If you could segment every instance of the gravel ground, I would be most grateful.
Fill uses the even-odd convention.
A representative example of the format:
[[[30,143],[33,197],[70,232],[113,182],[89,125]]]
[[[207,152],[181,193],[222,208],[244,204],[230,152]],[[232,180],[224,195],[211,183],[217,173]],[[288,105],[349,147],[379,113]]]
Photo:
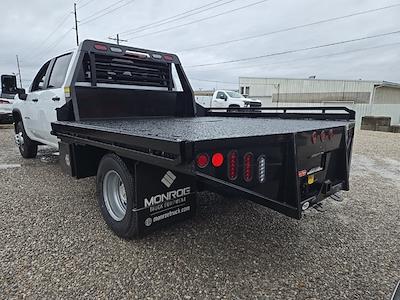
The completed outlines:
[[[23,161],[12,141],[12,129],[0,128],[0,298],[152,298],[175,299],[207,298],[318,299],[390,299],[391,292],[400,277],[400,135],[386,133],[362,131],[357,132],[352,166],[351,192],[343,193],[345,202],[325,201],[323,213],[311,208],[301,221],[296,221],[245,200],[224,198],[208,193],[200,194],[201,207],[196,218],[159,231],[140,240],[126,241],[115,236],[103,222],[95,196],[95,179],[91,178],[79,181],[62,174],[57,164],[58,157],[47,149],[40,151],[38,159]]]

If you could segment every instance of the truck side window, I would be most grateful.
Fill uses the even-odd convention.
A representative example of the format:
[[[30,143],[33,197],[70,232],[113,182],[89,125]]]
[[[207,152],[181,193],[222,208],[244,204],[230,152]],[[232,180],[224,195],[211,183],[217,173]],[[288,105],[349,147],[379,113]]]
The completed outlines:
[[[227,99],[227,97],[225,93],[223,92],[218,92],[217,95],[217,99],[225,99],[223,100]]]
[[[46,80],[46,73],[50,63],[50,61],[49,61],[44,64],[35,77],[33,83],[32,82],[31,92],[35,91],[42,90],[44,89],[44,85]]]
[[[72,52],[68,54],[64,55],[57,58],[56,59],[55,63],[51,72],[48,88],[59,88],[63,85],[68,68],[72,56]]]

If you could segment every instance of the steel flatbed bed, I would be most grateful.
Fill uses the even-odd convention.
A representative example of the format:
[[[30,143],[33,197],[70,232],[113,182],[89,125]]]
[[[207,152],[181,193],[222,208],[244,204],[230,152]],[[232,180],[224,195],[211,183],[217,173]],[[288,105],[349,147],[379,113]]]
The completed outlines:
[[[349,190],[350,161],[354,130],[355,112],[343,107],[271,107],[226,109],[222,108],[207,109],[196,104],[193,91],[177,56],[155,51],[101,43],[94,41],[84,41],[80,48],[65,88],[66,103],[57,110],[57,121],[52,123],[52,134],[59,138],[61,168],[67,173],[77,178],[97,176],[97,191],[100,208],[107,223],[119,236],[126,237],[140,236],[164,225],[193,216],[196,209],[196,192],[207,190],[229,196],[233,195],[243,197],[280,212],[293,218],[300,219],[303,211],[341,190]]]
[[[297,119],[262,118],[240,117],[190,117],[186,118],[164,117],[149,118],[114,119],[106,120],[93,120],[73,122],[56,122],[57,129],[62,127],[67,128],[70,133],[76,133],[83,134],[92,132],[96,132],[99,138],[108,136],[101,134],[109,132],[143,138],[147,138],[165,140],[175,142],[185,141],[190,142],[221,139],[228,138],[239,138],[253,136],[262,136],[282,134],[289,134],[298,132],[311,131],[319,129],[344,126],[350,122],[346,121],[336,121]]]

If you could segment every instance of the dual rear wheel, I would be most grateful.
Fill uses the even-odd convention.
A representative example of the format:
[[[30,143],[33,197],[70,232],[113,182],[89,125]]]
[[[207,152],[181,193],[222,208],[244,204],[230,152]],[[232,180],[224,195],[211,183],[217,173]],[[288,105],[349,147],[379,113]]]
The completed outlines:
[[[102,215],[109,227],[119,236],[123,238],[132,238],[138,235],[138,221],[133,209],[135,203],[134,180],[133,173],[125,162],[118,156],[114,154],[107,154],[102,159],[99,165],[97,176],[97,190],[98,200]]]

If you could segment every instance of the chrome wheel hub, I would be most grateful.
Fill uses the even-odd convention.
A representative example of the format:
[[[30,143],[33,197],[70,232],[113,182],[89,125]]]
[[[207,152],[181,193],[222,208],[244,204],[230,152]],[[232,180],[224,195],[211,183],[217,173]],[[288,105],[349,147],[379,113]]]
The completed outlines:
[[[121,221],[125,216],[127,208],[127,197],[125,187],[119,174],[115,170],[110,170],[105,174],[103,182],[103,195],[105,204],[108,212],[112,218],[116,221]]]
[[[22,132],[18,132],[20,133],[15,134],[14,139],[15,137],[15,142],[18,147],[22,147],[24,143],[24,140]]]

